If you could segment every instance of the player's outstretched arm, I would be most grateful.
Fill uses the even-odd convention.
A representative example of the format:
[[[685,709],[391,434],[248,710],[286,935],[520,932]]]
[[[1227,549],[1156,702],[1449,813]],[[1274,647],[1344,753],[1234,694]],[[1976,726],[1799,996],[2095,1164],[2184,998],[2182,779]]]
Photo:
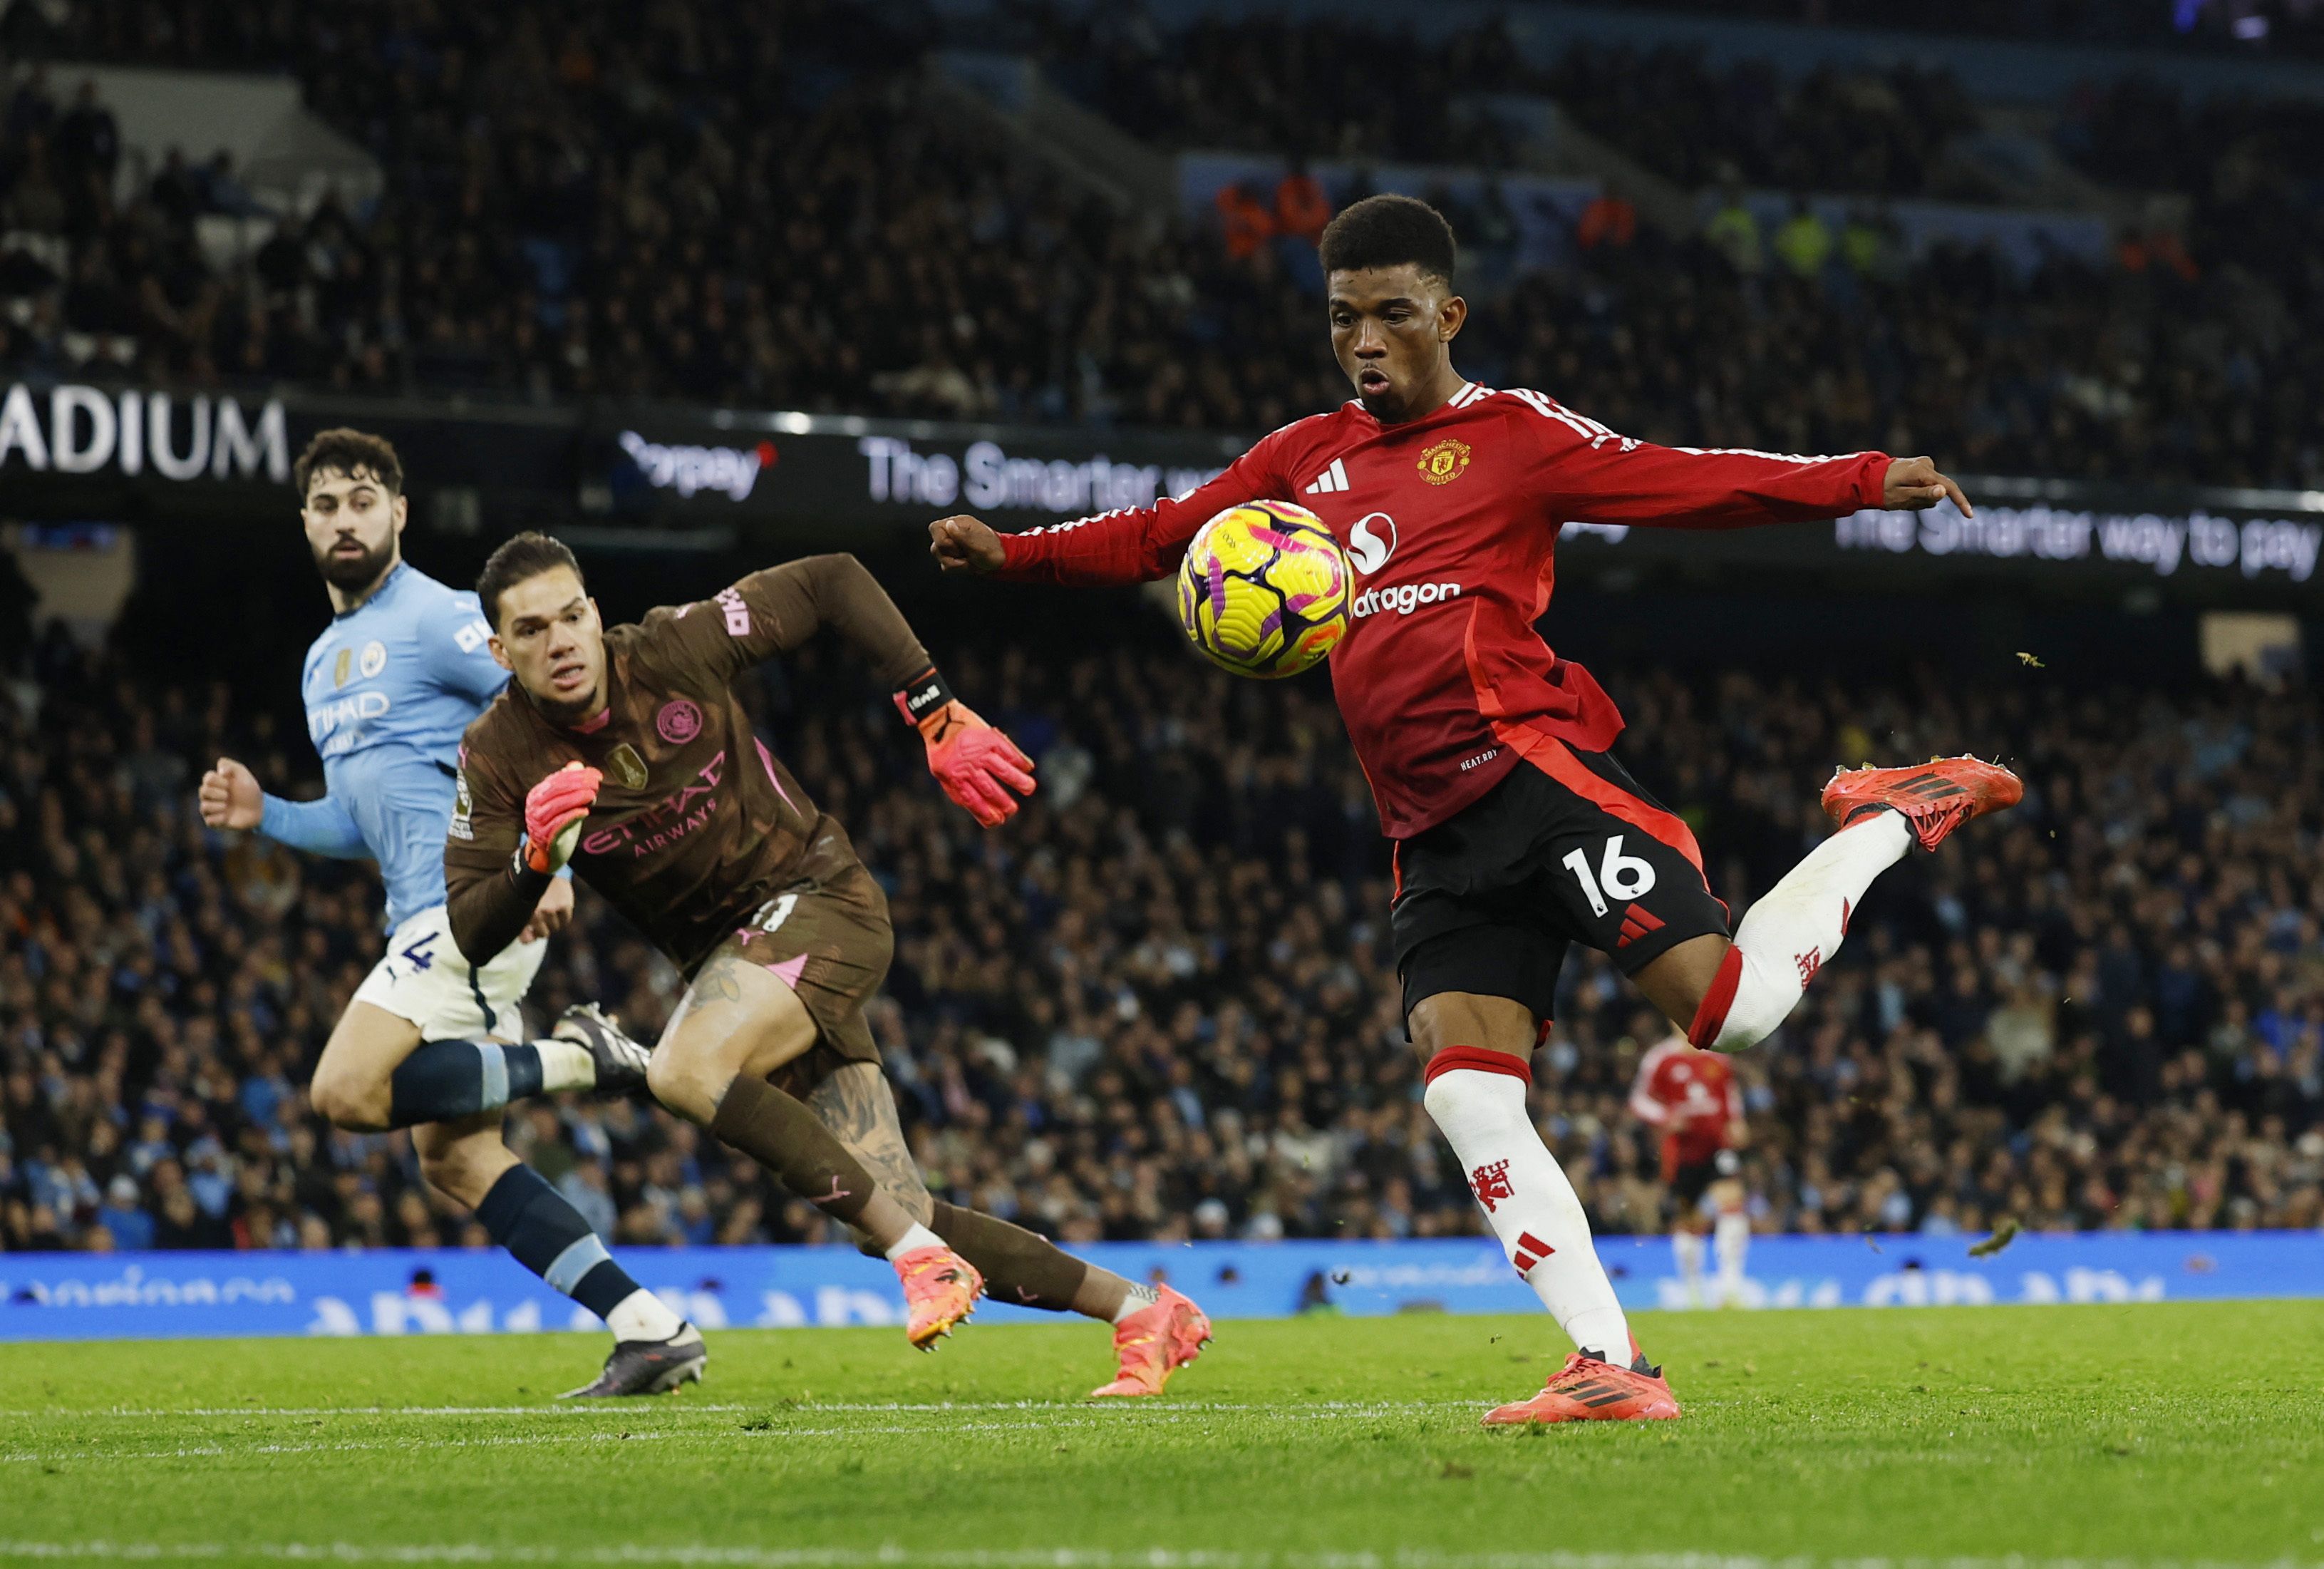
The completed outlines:
[[[870,667],[874,677],[892,690],[930,663],[927,651],[884,587],[853,555],[840,553],[804,558],[752,575],[732,590],[748,603],[766,629],[767,653],[787,652],[802,645],[825,628],[833,629]]]
[[[358,827],[343,806],[328,795],[313,802],[295,802],[264,794],[250,769],[234,759],[221,757],[201,780],[197,795],[202,820],[209,826],[258,831],[292,847],[335,858],[366,858],[372,854]]]
[[[1923,510],[1949,498],[1969,516],[1974,513],[1961,488],[1926,457],[1896,458],[1874,451],[1829,456],[1803,456],[1748,450],[1667,448],[1624,437],[1547,399],[1528,393],[1516,430],[1534,443],[1536,481],[1560,521],[1619,522],[1648,528],[1729,528],[1832,518],[1871,507]]]
[[[941,569],[1064,586],[1117,586],[1155,580],[1176,571],[1189,542],[1202,524],[1226,508],[1256,500],[1296,500],[1277,461],[1282,430],[1263,438],[1218,475],[1181,497],[1164,497],[1149,506],[1126,508],[1003,536],[974,516],[961,514],[930,523],[930,552]]]
[[[1034,790],[1033,762],[1005,736],[954,697],[896,605],[876,578],[852,555],[835,554],[802,558],[746,577],[717,601],[729,643],[745,659],[796,649],[827,626],[839,634],[891,691],[899,712],[921,731],[931,771],[950,798],[988,827],[1000,825],[1018,810],[1015,798]],[[707,617],[688,632],[692,616],[673,623],[679,637],[713,639]]]

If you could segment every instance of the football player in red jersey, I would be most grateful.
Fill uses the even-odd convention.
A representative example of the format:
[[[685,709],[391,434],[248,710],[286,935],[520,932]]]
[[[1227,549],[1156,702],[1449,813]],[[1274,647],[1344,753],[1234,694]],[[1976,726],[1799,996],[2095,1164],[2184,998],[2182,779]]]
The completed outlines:
[[[1322,240],[1331,341],[1356,399],[1267,435],[1215,479],[1178,498],[1004,537],[967,515],[932,523],[930,549],[943,568],[1065,585],[1121,585],[1168,576],[1201,524],[1224,508],[1261,498],[1296,502],[1315,512],[1347,548],[1359,578],[1351,624],[1331,661],[1336,699],[1397,856],[1391,920],[1410,1031],[1427,1058],[1425,1099],[1506,1251],[1578,1348],[1538,1395],[1488,1413],[1488,1424],[1676,1417],[1671,1390],[1637,1349],[1591,1240],[1582,1207],[1527,1113],[1530,1055],[1546,1028],[1562,958],[1574,940],[1602,950],[1698,1046],[1735,1051],[1771,1033],[1838,945],[1863,890],[1915,841],[1932,850],[1955,826],[2020,798],[2015,778],[1972,758],[1837,773],[1823,796],[1840,830],[1766,893],[1736,929],[1705,882],[1694,835],[1639,787],[1609,752],[1624,722],[1585,669],[1552,652],[1536,629],[1552,595],[1555,540],[1565,521],[1717,529],[1829,518],[1872,506],[1919,509],[1968,499],[1929,459],[1868,452],[1826,457],[1662,448],[1618,435],[1535,391],[1499,391],[1462,378],[1450,355],[1468,309],[1453,290],[1455,240],[1441,214],[1411,198],[1378,195],[1340,213]]]
[[[1648,1050],[1640,1062],[1628,1105],[1639,1121],[1661,1131],[1660,1175],[1674,1203],[1672,1244],[1689,1306],[1702,1306],[1702,1204],[1707,1195],[1717,1215],[1715,1235],[1720,1306],[1737,1306],[1741,1295],[1750,1229],[1738,1151],[1748,1140],[1741,1093],[1727,1057],[1697,1048],[1674,1033]]]

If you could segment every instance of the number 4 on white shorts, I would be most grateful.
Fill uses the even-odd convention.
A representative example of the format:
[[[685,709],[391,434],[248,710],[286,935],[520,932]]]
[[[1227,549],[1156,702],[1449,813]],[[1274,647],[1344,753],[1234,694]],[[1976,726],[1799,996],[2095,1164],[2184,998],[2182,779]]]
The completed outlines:
[[[1644,895],[1655,887],[1656,873],[1651,862],[1622,854],[1624,835],[1615,835],[1606,841],[1597,872],[1593,873],[1585,851],[1578,848],[1567,854],[1562,862],[1575,876],[1595,915],[1604,917],[1609,913],[1608,896],[1628,902]]]

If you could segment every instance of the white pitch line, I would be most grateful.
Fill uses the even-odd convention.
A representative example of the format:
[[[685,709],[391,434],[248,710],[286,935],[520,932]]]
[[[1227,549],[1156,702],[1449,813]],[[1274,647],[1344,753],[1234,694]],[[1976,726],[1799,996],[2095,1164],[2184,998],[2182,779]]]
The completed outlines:
[[[1044,1434],[1137,1426],[1172,1425],[1206,1420],[1213,1412],[1201,1409],[1148,1409],[1130,1417],[1084,1408],[1035,1420],[905,1424],[858,1424],[837,1426],[697,1427],[662,1426],[619,1434],[578,1433],[438,1438],[419,1436],[384,1440],[250,1444],[209,1444],[141,1451],[76,1450],[0,1452],[0,1464],[73,1463],[81,1465],[134,1461],[287,1454],[387,1452],[456,1447],[528,1447],[566,1444],[678,1440],[702,1443],[840,1437],[922,1436],[965,1433],[1033,1432]],[[1282,1411],[1284,1422],[1310,1422],[1370,1419],[1388,1413],[1359,1406]],[[801,1408],[803,1417],[823,1414],[813,1408]]]
[[[1121,1400],[877,1402],[803,1401],[789,1405],[779,1395],[763,1403],[694,1403],[682,1400],[646,1406],[626,1401],[595,1401],[532,1406],[127,1407],[88,1409],[57,1407],[0,1410],[0,1418],[53,1419],[96,1417],[140,1419],[251,1417],[256,1417],[541,1416],[580,1417],[757,1412],[847,1413],[1117,1410],[1130,1413],[1167,1411],[1201,1413],[1343,1411],[1367,1415],[1486,1407],[1488,1400],[1327,1401],[1296,1404]]]
[[[919,1564],[936,1569],[2324,1569],[2324,1565],[2279,1558],[2263,1566],[2217,1561],[1999,1557],[1771,1557],[1744,1554],[1523,1552],[1442,1553],[1425,1549],[1341,1552],[1297,1552],[1148,1548],[913,1549],[891,1543],[878,1548],[771,1548],[684,1544],[632,1543],[586,1548],[504,1546],[476,1543],[381,1545],[338,1542],[311,1543],[125,1542],[98,1539],[74,1542],[0,1541],[0,1559],[42,1561],[85,1558],[154,1560],[252,1557],[292,1562],[432,1564],[565,1564],[710,1565],[731,1569],[888,1569]]]

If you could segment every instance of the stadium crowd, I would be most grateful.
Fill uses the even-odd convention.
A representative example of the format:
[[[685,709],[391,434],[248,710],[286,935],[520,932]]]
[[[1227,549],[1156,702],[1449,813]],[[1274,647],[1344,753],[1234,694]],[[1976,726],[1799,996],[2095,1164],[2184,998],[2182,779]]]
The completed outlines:
[[[914,61],[927,40],[886,13],[822,0],[770,7],[562,8],[528,3],[486,8],[146,6],[88,8],[56,50],[140,61],[292,67],[315,108],[380,158],[387,193],[363,213],[327,199],[230,268],[211,268],[193,224],[247,200],[229,164],[178,160],[116,205],[117,132],[75,83],[24,73],[0,121],[0,365],[20,376],[97,371],[193,383],[255,378],[382,392],[663,397],[814,410],[1264,429],[1344,395],[1324,355],[1305,240],[1228,247],[1198,226],[1120,211],[1021,159],[931,97]],[[1486,381],[1540,386],[1618,428],[1660,440],[1939,451],[1966,468],[2240,485],[2324,485],[2324,296],[2308,262],[2324,245],[2310,189],[2316,115],[2263,103],[2185,105],[2135,83],[2089,93],[2067,116],[2066,150],[2100,177],[2165,183],[2193,200],[2185,231],[2133,235],[2102,262],[2054,255],[2027,273],[1979,249],[1905,254],[1875,198],[1840,224],[1804,211],[1773,226],[1727,203],[1696,236],[1655,234],[1614,195],[1572,226],[1563,259],[1479,305],[1463,364]],[[1379,94],[1379,71],[1526,85],[1489,30],[1427,49],[1379,50],[1346,30],[1214,23],[1170,45],[1207,67],[1162,71],[1149,34],[1116,19],[1060,58],[1130,125],[1167,143],[1225,140],[1313,150],[1342,97],[1358,151],[1490,159],[1492,138],[1460,140],[1443,93]],[[1748,64],[1720,75],[1602,50],[1573,55],[1548,88],[1616,138],[1669,125],[1688,159],[1715,145],[1749,179],[1891,191],[1912,183],[1854,166],[1932,167],[1959,93],[1902,78],[1803,91]],[[1505,226],[1491,191],[1459,215],[1476,243]],[[1826,149],[1806,171],[1771,164],[1751,150]],[[1275,62],[1268,92],[1243,91],[1253,58]],[[1036,45],[1064,23],[1035,9],[1022,25]]]
[[[1729,175],[1766,186],[1903,196],[1932,192],[1947,141],[1976,122],[1966,91],[1950,72],[1904,66],[1849,70],[1822,66],[1792,79],[1769,58],[1713,69],[1697,50],[1670,45],[1646,51],[1577,40],[1545,71],[1530,65],[1499,18],[1434,39],[1388,36],[1337,17],[1212,16],[1165,34],[1136,7],[1018,8],[997,36],[981,21],[975,40],[986,47],[1020,45],[1069,91],[1157,145],[1505,168],[1521,162],[1518,140],[1485,106],[1491,94],[1545,95],[1576,123],[1666,177],[1695,189]]]
[[[2165,696],[2064,689],[2032,674],[2004,695],[1965,697],[1933,678],[1812,682],[1609,672],[1632,719],[1630,766],[1698,827],[1720,891],[1738,909],[1825,830],[1815,792],[1833,762],[1978,748],[2015,758],[2030,787],[2024,807],[1884,878],[1790,1024],[1739,1063],[1751,1121],[1745,1176],[1763,1230],[1973,1232],[2011,1217],[2033,1228],[2324,1226],[2324,862],[2319,853],[2324,741],[2308,697],[2217,686]],[[1261,687],[1208,672],[1141,614],[1111,648],[948,654],[954,680],[1040,759],[1041,794],[1019,820],[987,836],[942,800],[887,706],[827,651],[766,669],[752,694],[773,742],[853,836],[889,891],[899,936],[895,968],[872,1016],[917,1151],[936,1191],[1066,1239],[1466,1233],[1480,1218],[1425,1113],[1384,940],[1385,870],[1366,792],[1321,682]],[[51,632],[0,691],[0,1248],[294,1247],[482,1241],[466,1215],[423,1192],[406,1136],[337,1133],[314,1117],[302,1088],[327,1033],[378,950],[381,895],[368,864],[312,861],[257,837],[205,831],[190,806],[199,767],[227,751],[285,789],[317,775],[303,736],[223,686],[171,684]],[[559,1096],[512,1110],[512,1141],[604,1231],[630,1244],[821,1238],[822,1219],[686,1124],[647,1105]],[[1575,955],[1535,1083],[1535,1111],[1605,1232],[1655,1232],[1665,1222],[1653,1139],[1625,1107],[1637,1057],[1665,1033],[1598,955]],[[588,895],[531,996],[533,1017],[597,997],[650,1036],[674,1002],[675,975]]]

